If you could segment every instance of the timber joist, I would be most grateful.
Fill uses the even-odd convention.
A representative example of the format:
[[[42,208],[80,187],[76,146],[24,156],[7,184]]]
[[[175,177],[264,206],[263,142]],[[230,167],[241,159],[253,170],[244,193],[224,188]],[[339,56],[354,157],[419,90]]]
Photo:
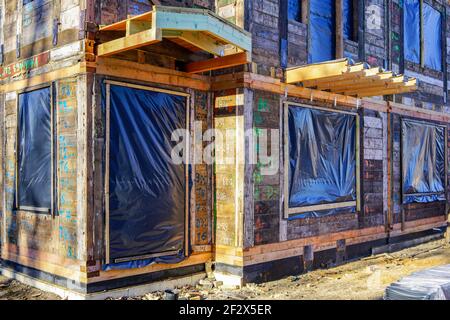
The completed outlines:
[[[413,78],[409,78],[402,75],[396,75],[392,72],[383,70],[379,68],[372,68],[363,63],[352,64],[348,58],[336,60],[302,66],[291,68],[286,71],[286,82],[289,84],[301,84],[303,88],[308,88],[361,98],[405,93],[412,92],[417,90],[417,79]]]
[[[252,39],[249,33],[208,10],[201,9],[181,8],[158,6],[154,6],[152,11],[106,26],[100,27],[99,32],[104,33],[113,32],[120,37],[98,45],[98,57],[107,57],[133,50],[143,50],[150,45],[171,42],[193,53],[200,53],[213,55],[214,59],[206,59],[187,62],[185,68],[188,73],[199,73],[212,70],[237,66],[251,62]]]

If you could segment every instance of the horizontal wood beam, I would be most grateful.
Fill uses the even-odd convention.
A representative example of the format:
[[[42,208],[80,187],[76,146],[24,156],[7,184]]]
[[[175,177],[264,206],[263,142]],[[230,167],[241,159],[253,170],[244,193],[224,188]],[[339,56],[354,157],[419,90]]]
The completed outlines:
[[[143,31],[150,30],[152,27],[152,21],[143,21],[127,20],[126,27],[126,36],[130,36],[130,35],[138,33]]]
[[[315,80],[324,78],[329,77],[342,75],[343,73],[347,72],[349,67],[347,59],[343,59],[334,61],[308,65],[296,68],[291,68],[286,71],[286,83],[290,84],[302,82],[309,80]]]
[[[334,92],[339,92],[340,88],[341,89],[355,88],[355,86],[363,87],[365,86],[369,86],[381,80],[388,80],[393,76],[392,72],[387,72],[383,73],[379,73],[373,76],[361,77],[353,78],[355,77],[348,77],[351,79],[338,80],[330,82],[324,83],[319,83],[316,87],[320,90],[330,90]],[[340,92],[345,91],[344,89]]]
[[[409,82],[402,84],[396,84],[388,86],[384,88],[369,88],[366,90],[362,90],[350,92],[345,92],[344,95],[355,95],[359,97],[383,96],[385,95],[398,94],[412,92],[417,90],[417,85],[415,81],[413,82]]]
[[[351,207],[356,207],[357,203],[356,201],[351,201],[349,202],[337,203],[318,205],[305,207],[295,208],[289,208],[288,212],[290,216],[291,215],[300,214],[310,212],[320,211],[327,210],[342,208]]]
[[[371,69],[366,69],[355,71],[343,73],[338,75],[325,77],[320,79],[310,80],[302,82],[303,86],[308,88],[329,85],[336,83],[337,81],[360,80],[366,78],[375,76],[380,73],[380,68],[369,68]]]
[[[237,54],[216,58],[204,61],[190,63],[186,65],[186,72],[191,73],[198,73],[215,70],[237,66],[245,64],[251,62],[250,56],[249,58],[250,53],[242,52]]]
[[[225,45],[207,34],[202,32],[183,31],[173,30],[163,30],[162,33],[163,38],[179,38],[200,49],[210,53],[216,56],[224,56],[225,52]]]
[[[403,75],[402,77],[398,77],[383,79],[373,79],[370,81],[366,81],[360,80],[362,82],[351,85],[340,86],[331,88],[331,92],[353,95],[349,92],[353,92],[357,93],[362,91],[373,90],[384,90],[382,89],[401,87],[405,84]]]
[[[203,91],[207,91],[210,90],[210,78],[205,76],[194,74],[190,74],[175,70],[149,65],[107,57],[100,57],[97,61],[97,73],[103,75],[112,76],[125,79],[137,80],[147,82],[152,82],[158,84],[163,84],[177,87],[190,88]]]
[[[109,56],[141,47],[155,43],[160,42],[161,38],[157,36],[155,30],[151,29],[121,38],[104,43],[98,46],[98,57]]]

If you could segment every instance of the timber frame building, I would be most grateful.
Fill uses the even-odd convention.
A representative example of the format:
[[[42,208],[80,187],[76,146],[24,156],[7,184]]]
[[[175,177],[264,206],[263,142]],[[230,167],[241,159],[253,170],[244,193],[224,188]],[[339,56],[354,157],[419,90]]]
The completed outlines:
[[[0,222],[1,268],[4,275],[27,277],[83,295],[203,272],[207,264],[213,263],[216,278],[236,285],[267,280],[372,254],[375,249],[408,240],[432,236],[447,229],[449,196],[449,129],[448,74],[450,25],[448,1],[441,0],[185,0],[0,0],[0,45],[1,79],[0,137],[1,163]],[[231,163],[213,165],[198,161],[195,141],[211,128],[235,130],[235,136],[225,144],[216,143],[216,157],[222,151],[231,156]],[[276,171],[266,174],[271,163],[250,161],[256,141],[265,129],[274,130],[268,148],[278,146]],[[168,165],[172,130],[186,128],[191,133],[185,143],[183,166]],[[244,132],[255,132],[250,139]]]

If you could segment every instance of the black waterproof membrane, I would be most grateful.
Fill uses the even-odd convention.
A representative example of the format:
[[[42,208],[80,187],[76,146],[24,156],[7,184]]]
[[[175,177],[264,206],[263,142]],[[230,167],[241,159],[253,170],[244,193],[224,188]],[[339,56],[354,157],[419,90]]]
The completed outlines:
[[[309,15],[310,22],[311,46],[309,56],[309,62],[314,63],[327,61],[335,59],[335,0],[322,0],[318,1],[310,1],[310,17]]]
[[[289,204],[290,208],[295,208],[326,204],[347,202],[356,200],[356,116],[349,114],[331,112],[295,106],[289,106],[289,113]],[[309,214],[311,216],[329,215],[331,213],[326,211],[322,213],[318,212]],[[309,215],[302,215],[303,218]],[[337,210],[336,213],[343,211]]]
[[[445,128],[428,124],[410,121],[402,121],[402,158],[404,203],[426,203],[446,200],[445,195],[444,183],[445,179]]]
[[[49,87],[25,93],[19,95],[19,117],[18,140],[19,145],[18,152],[18,205],[21,208],[36,209],[51,209],[51,186],[52,182],[51,175],[51,163],[52,159],[51,154],[52,139],[51,120],[51,89]]]
[[[186,97],[169,94],[114,85],[110,85],[110,170],[109,181],[110,185],[109,212],[110,234],[110,256],[112,260],[142,257],[150,255],[180,255],[184,248],[186,200],[186,173],[184,164],[172,164],[171,151],[178,142],[172,142],[171,138],[174,130],[186,128]]]

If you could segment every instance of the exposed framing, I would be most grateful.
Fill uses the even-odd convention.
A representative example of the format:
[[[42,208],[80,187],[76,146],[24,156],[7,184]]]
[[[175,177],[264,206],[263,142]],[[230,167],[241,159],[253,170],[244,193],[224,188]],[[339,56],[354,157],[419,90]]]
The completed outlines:
[[[358,113],[333,109],[329,109],[320,107],[312,106],[304,104],[291,102],[284,102],[284,123],[283,127],[284,135],[284,215],[285,219],[290,219],[293,215],[305,213],[313,211],[318,211],[335,209],[349,207],[356,207],[357,212],[360,212],[361,210],[360,170],[360,117]],[[356,122],[356,127],[355,142],[356,148],[355,152],[356,160],[356,186],[355,184],[357,198],[356,201],[352,201],[346,202],[325,204],[294,208],[289,207],[289,142],[288,123],[289,107],[294,106],[324,111],[340,113],[355,116]]]
[[[415,196],[436,195],[440,195],[444,194],[446,198],[446,203],[448,203],[448,195],[447,191],[448,181],[448,129],[446,125],[412,119],[401,117],[400,122],[401,123],[400,130],[400,153],[401,185],[401,195],[402,217],[402,223],[406,222],[405,221],[404,212],[404,200],[406,196]],[[408,122],[420,125],[424,125],[433,127],[437,128],[440,127],[444,129],[444,168],[445,174],[443,184],[444,182],[444,191],[440,192],[422,193],[406,194],[404,188],[404,166],[406,165],[403,161],[403,152],[404,148],[403,139],[403,122]]]
[[[17,92],[16,107],[16,132],[15,151],[16,155],[15,160],[15,203],[14,210],[45,214],[50,214],[53,218],[56,216],[55,195],[55,184],[56,180],[55,161],[56,161],[55,154],[55,134],[56,130],[55,113],[55,93],[54,82],[51,82],[21,90]],[[24,206],[20,206],[19,201],[19,172],[18,168],[19,164],[19,123],[20,95],[31,92],[43,89],[48,87],[50,90],[50,118],[51,126],[50,124],[51,132],[51,208],[40,208]]]
[[[106,264],[111,264],[110,249],[110,221],[109,217],[110,211],[109,205],[110,189],[109,181],[110,175],[110,108],[111,104],[110,87],[113,85],[137,89],[157,92],[186,97],[186,129],[190,131],[190,94],[176,91],[141,85],[133,84],[125,82],[107,80],[103,83],[106,87],[106,111],[105,140],[105,210],[105,260]],[[188,134],[186,141],[186,152],[185,157],[186,161],[185,168],[185,179],[186,183],[185,190],[185,241],[184,246],[185,256],[189,257],[189,247],[190,243],[189,230],[189,201],[190,196],[189,191],[190,140],[190,138]],[[143,256],[117,259],[113,262],[117,263],[140,260],[176,254],[178,251],[176,252],[168,252],[151,254]]]

